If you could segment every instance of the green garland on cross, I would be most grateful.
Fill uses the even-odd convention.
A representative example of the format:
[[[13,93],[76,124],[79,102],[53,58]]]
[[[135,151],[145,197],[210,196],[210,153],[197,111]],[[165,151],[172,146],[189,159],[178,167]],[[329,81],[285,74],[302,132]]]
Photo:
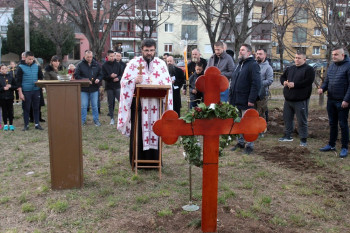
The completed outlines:
[[[208,119],[217,118],[224,119],[233,118],[235,122],[240,122],[239,112],[237,108],[228,103],[224,102],[225,103],[220,102],[207,106],[203,103],[201,103],[196,107],[190,110],[185,116],[179,118],[188,123],[193,123],[197,119]],[[201,145],[197,136],[182,136],[180,142],[183,145],[185,158],[190,164],[198,167],[202,167],[203,162],[202,158]],[[233,139],[232,135],[221,135],[220,138],[219,156],[223,155],[223,150]]]

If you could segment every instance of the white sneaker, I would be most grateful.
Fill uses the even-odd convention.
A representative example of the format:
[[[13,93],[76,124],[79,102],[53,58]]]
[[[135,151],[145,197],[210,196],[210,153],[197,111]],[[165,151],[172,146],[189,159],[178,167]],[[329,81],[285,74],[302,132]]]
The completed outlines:
[[[110,122],[110,125],[114,125],[115,123],[114,119],[112,118]]]

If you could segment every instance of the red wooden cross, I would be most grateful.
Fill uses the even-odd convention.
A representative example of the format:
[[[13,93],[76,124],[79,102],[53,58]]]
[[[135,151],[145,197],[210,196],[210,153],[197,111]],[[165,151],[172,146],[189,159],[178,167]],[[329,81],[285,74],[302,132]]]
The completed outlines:
[[[250,108],[244,115],[239,123],[235,123],[233,119],[197,119],[191,124],[186,123],[182,119],[178,119],[177,112],[170,110],[165,112],[160,120],[154,123],[153,130],[157,135],[162,137],[162,141],[167,144],[174,144],[180,135],[203,135],[203,170],[202,193],[202,232],[215,232],[217,224],[217,203],[218,181],[218,166],[219,144],[219,136],[223,134],[243,134],[246,141],[253,141],[258,138],[258,134],[264,131],[266,127],[266,123],[264,119],[259,116],[256,110]],[[220,100],[220,92],[225,91],[228,87],[229,83],[226,77],[220,75],[220,71],[215,67],[211,67],[206,70],[205,75],[200,76],[196,82],[196,89],[204,93],[204,104],[209,105],[212,103],[218,103]]]

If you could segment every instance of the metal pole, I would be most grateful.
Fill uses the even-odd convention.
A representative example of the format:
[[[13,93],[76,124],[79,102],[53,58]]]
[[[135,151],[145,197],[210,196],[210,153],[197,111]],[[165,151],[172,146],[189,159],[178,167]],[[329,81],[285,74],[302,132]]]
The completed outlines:
[[[28,0],[24,0],[24,21],[25,37],[25,51],[30,51],[30,40],[29,23],[29,9]]]

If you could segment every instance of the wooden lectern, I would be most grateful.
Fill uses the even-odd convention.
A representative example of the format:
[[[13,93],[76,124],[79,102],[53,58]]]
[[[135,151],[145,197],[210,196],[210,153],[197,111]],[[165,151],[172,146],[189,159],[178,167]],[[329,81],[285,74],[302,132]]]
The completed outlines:
[[[132,168],[135,172],[136,176],[138,168],[159,168],[159,176],[161,180],[161,170],[162,164],[161,160],[162,150],[162,142],[160,137],[159,139],[159,155],[158,160],[139,160],[138,157],[138,118],[138,109],[140,98],[144,97],[149,98],[157,98],[159,101],[160,110],[159,113],[159,120],[164,110],[167,109],[168,98],[168,94],[171,87],[171,85],[152,85],[136,84],[136,105],[134,127],[133,153],[132,158]],[[150,164],[150,163],[157,164],[152,166],[144,165],[139,165],[139,163]],[[165,108],[162,107],[162,101],[165,97]]]
[[[41,81],[36,82],[37,86],[46,88],[47,96],[48,122],[48,128],[50,157],[51,187],[55,190],[77,188],[81,188],[83,185],[83,170],[82,147],[81,113],[81,86],[89,86],[89,81],[82,80],[62,81],[53,80]]]

